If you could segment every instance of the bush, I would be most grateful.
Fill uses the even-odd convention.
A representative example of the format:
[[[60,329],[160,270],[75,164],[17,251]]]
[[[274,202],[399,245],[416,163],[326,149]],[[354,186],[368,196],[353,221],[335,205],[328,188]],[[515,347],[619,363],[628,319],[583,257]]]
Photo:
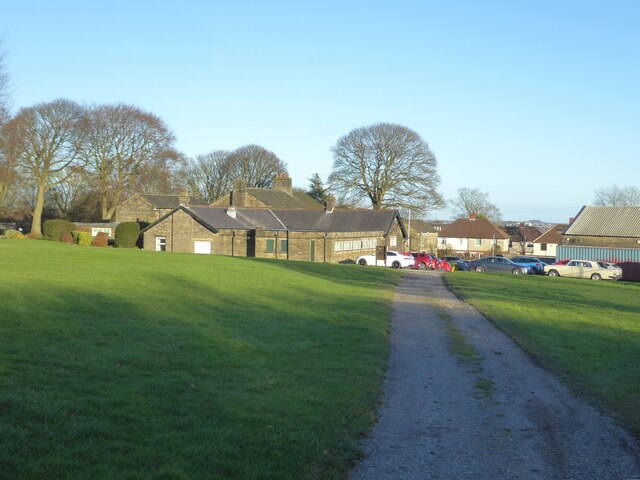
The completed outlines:
[[[75,224],[66,220],[58,219],[52,219],[44,222],[43,226],[43,230],[44,236],[47,240],[58,241],[62,241],[62,238],[66,232],[70,234],[77,228]]]
[[[75,241],[71,233],[67,232],[65,232],[62,237],[61,240],[61,242],[71,244],[75,243]]]
[[[91,246],[92,244],[92,240],[91,233],[87,232],[78,232],[77,237],[77,241],[79,245],[84,246]]]
[[[9,229],[5,231],[5,235],[7,239],[25,239],[25,235],[21,232],[17,230]]]
[[[106,233],[102,232],[98,232],[95,238],[93,238],[92,242],[92,246],[97,247],[107,247],[108,245],[108,237]]]
[[[38,240],[42,239],[42,236],[37,234],[33,232],[31,232],[25,235],[26,240],[27,239],[34,240]]]
[[[135,222],[124,222],[119,224],[116,228],[115,235],[115,242],[117,247],[124,248],[131,248],[135,247],[139,236],[140,230],[140,226]]]

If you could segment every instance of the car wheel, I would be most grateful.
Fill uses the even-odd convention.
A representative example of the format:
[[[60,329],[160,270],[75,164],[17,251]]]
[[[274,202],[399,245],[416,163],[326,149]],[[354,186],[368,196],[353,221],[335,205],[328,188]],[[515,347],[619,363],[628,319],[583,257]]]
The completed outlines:
[[[548,276],[553,277],[559,277],[560,275],[557,270],[551,270],[548,272]]]
[[[475,268],[475,271],[478,272],[484,272],[486,271],[485,267],[481,266],[479,266]]]
[[[596,273],[594,273],[591,277],[592,280],[601,280],[602,278],[602,276],[600,274]]]
[[[392,264],[392,268],[397,269],[401,268],[401,266],[400,262],[396,260]]]
[[[426,270],[427,268],[426,264],[422,262],[421,261],[418,265],[418,269],[421,270]]]
[[[359,259],[358,262],[359,265],[363,266],[367,266],[367,261],[364,259]]]
[[[515,268],[512,272],[513,275],[521,275],[523,273],[521,269],[519,268]]]

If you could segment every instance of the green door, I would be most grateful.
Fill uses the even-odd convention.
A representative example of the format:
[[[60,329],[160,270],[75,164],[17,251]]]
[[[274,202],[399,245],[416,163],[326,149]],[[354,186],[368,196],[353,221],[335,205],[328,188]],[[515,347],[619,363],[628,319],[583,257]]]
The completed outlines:
[[[315,254],[316,242],[315,240],[311,240],[310,243],[310,262],[315,262]]]

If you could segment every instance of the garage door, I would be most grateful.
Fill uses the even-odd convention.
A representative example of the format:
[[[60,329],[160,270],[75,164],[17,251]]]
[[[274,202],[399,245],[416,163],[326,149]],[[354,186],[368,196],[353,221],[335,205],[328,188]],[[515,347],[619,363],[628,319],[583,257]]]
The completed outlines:
[[[209,241],[194,241],[194,253],[199,254],[211,254],[211,242]]]

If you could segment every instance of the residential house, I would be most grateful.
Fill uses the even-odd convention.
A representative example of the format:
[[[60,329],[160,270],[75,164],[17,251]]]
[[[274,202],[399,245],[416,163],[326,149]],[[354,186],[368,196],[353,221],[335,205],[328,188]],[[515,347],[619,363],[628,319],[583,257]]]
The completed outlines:
[[[302,209],[298,208],[280,209],[229,206],[225,207],[208,206],[204,207],[181,205],[144,229],[142,233],[145,250],[214,254],[249,257],[272,258],[333,263],[352,262],[361,255],[375,253],[376,246],[384,245],[391,249],[402,249],[408,235],[397,210],[338,209],[330,202],[326,209]]]
[[[542,232],[535,227],[530,225],[526,225],[523,223],[512,225],[505,225],[504,229],[510,236],[509,254],[516,255],[530,255],[533,253],[534,247],[533,241],[540,236]]]
[[[489,255],[506,253],[509,249],[510,237],[505,231],[486,218],[478,218],[475,214],[471,214],[469,218],[460,218],[442,228],[439,233],[438,248],[439,256],[450,255],[458,255],[473,258]]]
[[[233,189],[230,193],[223,196],[211,203],[211,206],[228,206],[258,208],[310,209],[316,209],[320,210],[326,207],[307,194],[301,191],[294,190],[292,186],[292,179],[286,174],[277,174],[274,179],[273,188],[269,189],[261,188],[247,188],[243,181],[238,181],[234,182]]]
[[[425,252],[435,254],[437,254],[438,244],[438,238],[441,231],[448,223],[443,221],[428,221],[417,219],[411,221],[410,230],[411,230],[409,247],[411,251]]]
[[[117,206],[114,218],[114,223],[127,222],[141,222],[152,223],[173,210],[181,204],[194,205],[207,205],[205,201],[196,197],[192,197],[185,193],[178,195],[157,195],[137,193],[122,202]]]
[[[537,257],[556,257],[557,246],[562,243],[562,236],[568,228],[569,224],[556,224],[551,227],[533,241],[533,249],[532,256]]]

